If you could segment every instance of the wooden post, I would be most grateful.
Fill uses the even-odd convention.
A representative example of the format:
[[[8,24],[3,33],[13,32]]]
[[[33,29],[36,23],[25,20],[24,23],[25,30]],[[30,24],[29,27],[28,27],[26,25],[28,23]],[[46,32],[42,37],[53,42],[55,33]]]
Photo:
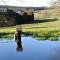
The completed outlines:
[[[17,41],[21,41],[21,37],[22,29],[22,25],[16,25],[16,29],[15,40]]]
[[[22,25],[16,25],[16,29],[15,40],[17,44],[16,51],[22,51],[23,49],[21,43],[21,37],[22,29]]]

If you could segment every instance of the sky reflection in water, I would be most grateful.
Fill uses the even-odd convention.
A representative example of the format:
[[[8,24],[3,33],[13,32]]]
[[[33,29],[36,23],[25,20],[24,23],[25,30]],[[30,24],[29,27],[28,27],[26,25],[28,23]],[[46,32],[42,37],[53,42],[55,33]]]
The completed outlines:
[[[21,44],[20,49],[21,47],[20,51],[18,50],[17,49],[17,45],[14,39],[10,40],[12,41],[6,40],[8,41],[4,40],[5,41],[0,40],[0,60],[60,60],[60,39],[59,37],[59,41],[55,41],[43,40],[44,41],[33,39],[35,38],[27,37],[22,37],[21,42]],[[21,51],[21,49],[22,49],[22,50]]]

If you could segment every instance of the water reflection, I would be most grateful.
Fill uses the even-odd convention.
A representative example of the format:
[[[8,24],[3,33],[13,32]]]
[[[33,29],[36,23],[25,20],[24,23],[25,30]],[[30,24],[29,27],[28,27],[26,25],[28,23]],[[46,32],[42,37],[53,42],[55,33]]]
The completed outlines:
[[[56,47],[55,47],[53,51],[53,54],[52,52],[48,58],[48,60],[60,60],[60,46]]]
[[[10,40],[14,38],[14,34],[6,33],[0,33],[0,39],[3,38],[9,40],[10,38]]]
[[[17,52],[20,51],[22,52],[23,50],[22,43],[21,45],[21,40],[15,43],[17,44],[16,50]]]
[[[58,36],[54,36],[50,35],[52,36],[46,35],[48,36],[42,35],[44,36],[38,36],[39,32],[37,35],[33,34],[34,35],[30,34],[30,35],[27,33],[23,33],[23,36],[31,36],[31,37],[36,39],[37,40],[49,40],[54,41],[58,41],[58,37],[60,37],[60,36],[56,35]]]
[[[2,44],[2,43],[0,43],[0,60],[60,60],[60,53],[59,52],[60,52],[60,39],[58,41],[49,41],[49,40],[43,41],[41,40],[40,42],[39,40],[35,40],[34,38],[31,38],[31,37],[21,37],[21,40],[15,40],[15,39],[12,39],[15,40],[14,42],[8,42],[8,43],[4,43]],[[15,41],[17,41],[15,42]],[[22,47],[23,46],[23,47]],[[23,50],[24,50],[24,51]],[[22,52],[23,51],[23,52]],[[3,53],[2,53],[3,52]],[[4,57],[4,58],[3,57]]]
[[[58,36],[41,36],[29,35],[25,35],[21,33],[19,35],[18,33],[18,37],[16,34],[10,34],[4,35],[0,35],[0,39],[3,38],[9,40],[9,39],[12,40],[15,36],[15,40],[19,39],[20,41],[21,39],[21,35],[24,36],[31,36],[31,37],[36,39],[37,40],[49,40],[54,41],[58,41]]]
[[[57,41],[58,39],[59,36],[60,38],[60,34],[59,31],[44,31],[46,30],[42,31],[43,30],[39,31],[28,31],[24,33],[23,32],[24,36],[29,36],[29,35],[38,40],[46,40]]]
[[[35,34],[23,33],[20,31],[19,30],[17,34],[9,34],[11,33],[4,34],[6,33],[2,34],[0,32],[0,38],[3,38],[9,40],[9,39],[13,39],[15,37],[15,39],[21,40],[21,36],[30,36],[36,39],[37,40],[46,40],[57,41],[58,40],[58,36],[59,38],[60,36],[56,35],[52,36],[51,34],[50,36],[48,35],[44,36],[46,35],[40,36],[38,32],[38,34]],[[14,36],[14,35],[15,35],[16,36]],[[38,35],[39,35],[39,36],[38,37]]]
[[[21,31],[18,31],[15,35],[15,40],[17,45],[16,49],[17,53],[19,51],[23,51],[23,49],[21,39]]]
[[[40,37],[36,36],[33,36],[33,38],[35,38],[37,40],[47,40],[54,41],[58,41],[58,37],[54,36],[38,36]]]

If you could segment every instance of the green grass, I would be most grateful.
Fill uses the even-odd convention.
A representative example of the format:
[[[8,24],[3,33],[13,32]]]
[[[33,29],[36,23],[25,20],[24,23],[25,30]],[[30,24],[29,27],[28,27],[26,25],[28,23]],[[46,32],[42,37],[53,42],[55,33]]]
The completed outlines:
[[[5,33],[6,34],[11,33],[15,33],[16,29],[15,27],[0,27],[0,34]]]
[[[41,23],[27,24],[22,25],[22,32],[23,32],[29,35],[29,34],[35,37],[40,37],[44,37],[44,39],[51,39],[49,40],[53,39],[52,40],[57,38],[53,38],[55,37],[59,37],[60,35],[60,20],[56,20],[58,21],[53,21],[49,22]],[[12,34],[13,32],[13,35],[16,31],[16,28],[14,27],[0,27],[0,34],[10,34],[8,33]],[[50,37],[52,38],[47,38]],[[38,38],[40,39],[42,38]]]
[[[27,32],[26,33],[31,35],[35,38],[39,40],[48,40],[46,39],[50,40],[55,41],[53,40],[58,40],[58,37],[60,37],[60,20],[58,20],[56,21],[47,22],[43,23],[31,24],[27,25],[23,25],[23,32]]]
[[[26,24],[22,25],[22,32],[43,32],[56,31],[60,32],[60,20],[56,20],[58,21],[48,22],[42,23],[30,24]],[[16,28],[14,27],[0,27],[0,33],[15,33],[16,32]]]
[[[15,31],[16,33],[16,28],[14,27],[0,27],[0,38],[11,39],[15,38],[14,37]]]
[[[32,24],[28,25],[23,25],[23,31],[25,32],[27,31],[32,32],[36,32],[45,31],[49,32],[47,31],[60,31],[60,20],[56,20],[58,21],[47,22],[43,23]]]

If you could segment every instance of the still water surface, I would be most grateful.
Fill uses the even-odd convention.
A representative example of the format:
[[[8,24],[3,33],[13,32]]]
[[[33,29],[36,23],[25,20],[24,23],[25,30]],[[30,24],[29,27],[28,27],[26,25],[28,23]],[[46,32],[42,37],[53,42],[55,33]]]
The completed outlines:
[[[21,42],[20,50],[17,49],[17,45],[15,41],[15,39],[9,40],[2,39],[2,41],[0,38],[0,60],[60,60],[60,39],[57,41],[53,41],[45,40],[41,41],[43,40],[37,40],[31,37],[22,37]]]

